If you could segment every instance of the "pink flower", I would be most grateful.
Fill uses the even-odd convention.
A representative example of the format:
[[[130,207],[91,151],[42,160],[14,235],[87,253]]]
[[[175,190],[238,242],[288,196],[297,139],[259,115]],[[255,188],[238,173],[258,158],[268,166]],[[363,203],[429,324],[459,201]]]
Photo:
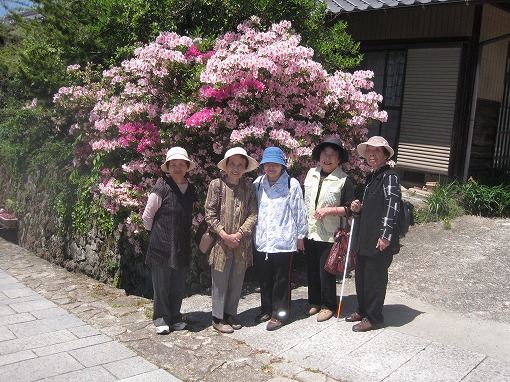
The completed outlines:
[[[195,127],[197,127],[212,120],[214,116],[214,110],[210,108],[205,108],[195,113],[190,117],[186,120],[186,126]]]
[[[387,112],[378,109],[383,97],[372,90],[374,73],[369,71],[327,73],[313,57],[313,50],[300,44],[300,36],[294,33],[290,22],[284,20],[262,31],[258,17],[253,17],[238,26],[237,32],[229,32],[217,39],[212,51],[200,52],[201,40],[164,31],[151,43],[137,46],[132,56],[119,66],[106,69],[98,83],[90,80],[82,86],[62,87],[54,97],[55,104],[63,116],[62,120],[72,120],[70,131],[77,141],[73,163],[77,166],[86,164],[100,174],[98,182],[91,190],[94,201],[119,219],[119,229],[126,233],[136,250],[140,250],[141,215],[149,193],[161,172],[160,165],[169,147],[181,145],[198,165],[190,174],[198,189],[206,189],[209,182],[218,175],[216,164],[226,150],[234,145],[242,145],[256,158],[260,159],[265,146],[277,145],[284,150],[289,160],[289,170],[302,180],[305,171],[316,163],[311,159],[311,150],[326,136],[336,136],[343,140],[351,155],[344,168],[355,181],[361,181],[367,167],[354,148],[366,138],[367,128],[373,121],[387,121]]]

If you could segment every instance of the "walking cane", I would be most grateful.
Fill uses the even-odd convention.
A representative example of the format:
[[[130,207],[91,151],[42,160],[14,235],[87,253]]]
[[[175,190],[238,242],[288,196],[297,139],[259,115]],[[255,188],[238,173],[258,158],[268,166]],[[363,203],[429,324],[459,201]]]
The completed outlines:
[[[343,296],[344,290],[345,280],[347,272],[347,268],[350,254],[351,246],[352,239],[355,225],[357,214],[354,214],[352,221],[348,244],[347,252],[345,262],[343,275],[342,284],[340,296],[337,313],[337,322],[340,318],[340,315]]]

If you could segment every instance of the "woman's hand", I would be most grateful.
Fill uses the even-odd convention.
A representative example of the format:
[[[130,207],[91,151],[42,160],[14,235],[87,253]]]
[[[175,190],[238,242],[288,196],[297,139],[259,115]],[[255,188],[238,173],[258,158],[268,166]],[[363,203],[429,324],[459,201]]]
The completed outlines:
[[[352,212],[357,213],[361,210],[361,204],[359,200],[358,199],[351,201],[351,205],[350,208]]]
[[[336,212],[336,207],[324,207],[317,209],[314,214],[314,216],[317,220],[321,221],[326,215],[334,215]]]
[[[239,232],[234,233],[236,234],[227,234],[223,229],[220,233],[220,237],[225,243],[229,248],[234,249],[238,247],[242,238],[242,234]]]
[[[304,251],[305,247],[304,246],[304,239],[298,239],[297,242],[297,247],[298,251]]]
[[[376,247],[376,249],[380,249],[378,250],[382,251],[389,246],[390,242],[390,241],[387,240],[382,238],[379,238]]]

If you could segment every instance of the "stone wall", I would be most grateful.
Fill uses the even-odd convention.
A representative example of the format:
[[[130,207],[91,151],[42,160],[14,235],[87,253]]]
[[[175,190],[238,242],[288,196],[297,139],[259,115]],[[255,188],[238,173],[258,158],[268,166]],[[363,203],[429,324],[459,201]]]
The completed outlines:
[[[84,236],[72,231],[72,227],[66,226],[61,222],[56,211],[48,184],[68,181],[57,177],[62,175],[55,173],[31,173],[21,185],[15,185],[5,169],[0,167],[0,207],[10,200],[14,201],[17,210],[16,215],[19,221],[18,239],[19,245],[35,253],[40,257],[57,264],[70,271],[83,273],[96,279],[123,289],[128,293],[146,297],[152,297],[152,286],[150,271],[144,263],[144,257],[136,253],[125,237],[118,232],[107,234],[94,228]],[[188,293],[203,291],[210,286],[211,280],[207,260],[194,249],[193,259],[188,274]]]

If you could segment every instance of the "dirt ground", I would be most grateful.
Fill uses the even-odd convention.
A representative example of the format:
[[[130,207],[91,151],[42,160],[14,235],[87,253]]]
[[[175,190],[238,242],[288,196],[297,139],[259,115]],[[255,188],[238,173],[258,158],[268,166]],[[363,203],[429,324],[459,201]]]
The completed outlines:
[[[442,222],[412,226],[405,237],[401,239],[402,248],[399,254],[395,256],[390,271],[390,288],[396,291],[401,291],[431,305],[440,306],[470,316],[502,322],[510,323],[510,219],[491,219],[467,215],[451,220],[451,230],[445,230]]]

